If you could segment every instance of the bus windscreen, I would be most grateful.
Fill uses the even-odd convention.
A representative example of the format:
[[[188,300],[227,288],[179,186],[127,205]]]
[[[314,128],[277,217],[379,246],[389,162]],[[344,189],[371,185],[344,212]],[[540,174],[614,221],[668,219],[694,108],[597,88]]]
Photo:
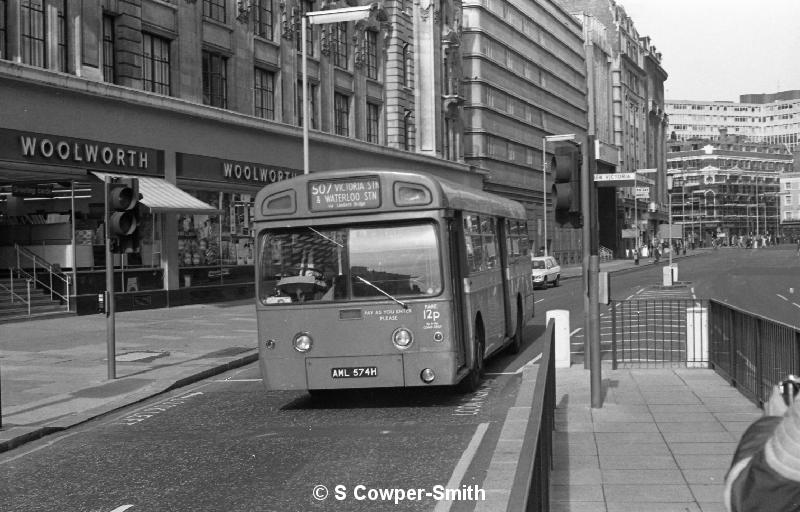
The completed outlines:
[[[425,222],[415,224],[326,227],[322,228],[303,227],[268,230],[261,234],[260,275],[260,301],[264,304],[280,304],[314,302],[343,302],[376,298],[404,298],[439,295],[442,290],[442,278],[439,243],[435,223]]]

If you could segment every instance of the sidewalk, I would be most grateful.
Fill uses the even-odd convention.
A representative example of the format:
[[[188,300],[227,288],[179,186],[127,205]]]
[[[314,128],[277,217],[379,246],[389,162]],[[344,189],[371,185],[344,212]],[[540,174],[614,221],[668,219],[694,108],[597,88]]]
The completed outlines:
[[[656,265],[665,266],[669,264],[669,254],[661,257],[657,264],[652,258],[640,258],[638,266],[633,259],[617,259],[600,262],[600,271],[609,272],[616,272],[631,269]],[[562,266],[561,279],[567,279],[582,276],[582,265],[576,265]],[[681,259],[706,253],[712,250],[708,248],[689,250],[685,255],[679,254],[674,255],[672,259],[673,263]]]
[[[108,380],[106,315],[73,316],[0,324],[0,392],[1,404],[0,452],[50,433],[65,429],[103,414],[166,391],[257,360],[257,330],[254,302],[248,301],[195,305],[163,309],[116,313],[116,379]]]
[[[680,368],[611,370],[611,366],[604,364],[602,374],[604,401],[601,408],[591,408],[590,375],[580,364],[557,370],[554,445],[554,470],[551,476],[551,512],[724,512],[723,495],[724,478],[741,434],[763,412],[712,370]]]

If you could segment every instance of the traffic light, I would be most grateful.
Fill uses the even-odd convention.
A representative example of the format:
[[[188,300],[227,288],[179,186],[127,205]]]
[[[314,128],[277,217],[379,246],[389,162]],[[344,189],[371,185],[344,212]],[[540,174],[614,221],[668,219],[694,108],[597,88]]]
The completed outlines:
[[[562,225],[569,223],[576,228],[582,227],[583,223],[581,208],[581,175],[582,159],[580,150],[573,146],[564,145],[556,147],[555,154],[555,174],[552,194],[555,202],[555,220]]]
[[[140,223],[139,202],[142,197],[139,191],[139,180],[135,178],[112,178],[106,183],[107,211],[106,225],[107,229],[107,235],[111,240],[111,253],[139,253],[140,243],[138,229]]]

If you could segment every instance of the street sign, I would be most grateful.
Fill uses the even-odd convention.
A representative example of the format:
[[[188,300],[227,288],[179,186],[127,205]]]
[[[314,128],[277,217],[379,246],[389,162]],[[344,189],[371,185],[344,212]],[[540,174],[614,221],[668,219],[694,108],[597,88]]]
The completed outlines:
[[[626,239],[635,239],[637,236],[636,229],[622,229],[621,232],[621,238]]]
[[[635,190],[635,198],[638,199],[649,199],[650,197],[650,187],[639,187],[637,186]]]
[[[634,172],[627,172],[625,173],[602,173],[594,175],[594,181],[597,187],[631,187],[639,185],[654,185],[654,181],[639,174]]]
[[[683,239],[683,226],[679,224],[678,225],[660,224],[658,227],[658,237],[662,239]]]

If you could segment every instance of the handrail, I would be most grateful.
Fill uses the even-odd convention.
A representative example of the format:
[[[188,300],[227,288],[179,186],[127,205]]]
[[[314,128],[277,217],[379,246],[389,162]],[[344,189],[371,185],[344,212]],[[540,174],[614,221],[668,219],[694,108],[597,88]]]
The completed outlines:
[[[5,286],[4,284],[0,283],[0,288],[5,291],[9,292],[12,305],[14,302],[15,297],[22,303],[27,305],[28,312],[28,316],[32,315],[31,314],[31,309],[30,288],[31,280],[26,280],[27,300],[19,295],[14,291],[14,283],[13,268],[9,266],[10,277],[11,281],[10,288]]]
[[[28,249],[21,246],[15,243],[14,246],[16,253],[16,270],[18,276],[25,276],[28,280],[39,284],[48,289],[52,300],[54,296],[65,302],[66,310],[70,311],[70,286],[71,280],[70,275],[56,270],[54,265],[48,262]],[[65,294],[56,291],[53,285],[53,277],[62,281],[65,287]],[[27,258],[32,264],[33,275],[22,267],[22,257]],[[39,266],[48,272],[48,281],[46,282],[41,280],[37,271]]]

